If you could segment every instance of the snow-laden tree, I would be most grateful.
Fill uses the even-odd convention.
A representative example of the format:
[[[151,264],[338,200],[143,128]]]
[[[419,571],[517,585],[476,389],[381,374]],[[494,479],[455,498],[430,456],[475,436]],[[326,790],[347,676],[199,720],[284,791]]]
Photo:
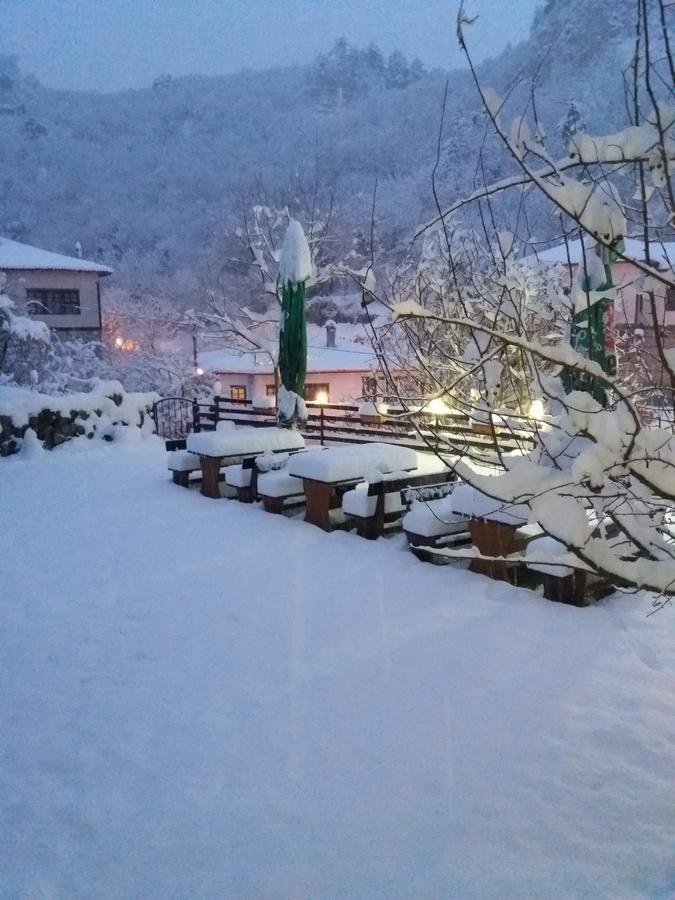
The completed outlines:
[[[510,101],[481,83],[467,45],[473,17],[461,6],[457,33],[492,131],[501,143],[514,174],[493,183],[482,177],[468,196],[445,207],[439,202],[437,219],[421,230],[427,242],[435,228],[447,250],[443,290],[416,289],[394,307],[394,319],[409,344],[408,362],[422,384],[430,374],[436,395],[462,399],[462,387],[482,372],[483,386],[479,406],[492,423],[494,461],[502,465],[503,475],[481,475],[463,459],[466,447],[448,435],[441,449],[455,460],[459,476],[504,505],[527,504],[531,519],[567,551],[578,564],[603,574],[619,586],[648,588],[662,597],[675,593],[675,544],[671,533],[675,486],[675,438],[672,427],[653,428],[643,421],[630,387],[613,374],[611,316],[605,318],[602,343],[594,330],[598,312],[614,298],[610,271],[613,259],[626,259],[637,269],[640,289],[648,299],[649,319],[665,380],[675,387],[675,352],[664,347],[661,310],[665,293],[675,288],[672,262],[663,250],[674,237],[673,166],[675,162],[671,7],[664,3],[636,0],[633,60],[625,76],[630,121],[610,134],[573,134],[567,158],[555,159],[546,149],[533,86],[526,105],[509,118]],[[540,312],[530,309],[529,296],[541,298],[543,286],[530,290],[530,278],[516,258],[525,254],[530,269],[537,239],[528,232],[528,207],[543,203],[560,226],[558,241],[581,240],[582,258],[576,272],[569,266],[566,290],[553,290],[554,307],[568,308],[570,330],[566,339],[537,325]],[[460,217],[472,209],[481,223],[484,257],[468,264],[453,244]],[[519,430],[530,433],[520,452],[509,456],[500,451],[500,433]],[[503,236],[503,197],[516,193],[518,214],[507,223],[511,234]],[[643,252],[627,254],[625,236],[639,236]],[[525,410],[519,381],[534,404]],[[503,392],[504,372],[513,380],[512,391]],[[486,172],[479,153],[477,173]]]
[[[47,326],[42,322],[20,314],[15,304],[5,292],[6,277],[4,272],[0,272],[0,378],[20,384],[30,384],[37,379],[36,371],[47,353],[51,343],[51,335]]]

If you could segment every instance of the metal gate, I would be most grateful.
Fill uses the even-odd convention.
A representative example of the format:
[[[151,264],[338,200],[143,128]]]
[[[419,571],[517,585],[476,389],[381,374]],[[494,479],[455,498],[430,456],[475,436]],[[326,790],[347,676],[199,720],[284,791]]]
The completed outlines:
[[[156,433],[167,441],[167,449],[175,449],[179,446],[194,429],[196,406],[196,401],[185,398],[172,397],[159,400],[153,406],[153,417],[155,424]]]

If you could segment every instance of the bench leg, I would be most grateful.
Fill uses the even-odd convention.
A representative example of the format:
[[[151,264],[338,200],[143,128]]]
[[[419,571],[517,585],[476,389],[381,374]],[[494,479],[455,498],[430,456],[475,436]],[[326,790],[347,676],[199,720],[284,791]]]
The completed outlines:
[[[383,532],[383,527],[379,521],[374,517],[360,518],[354,517],[354,521],[356,522],[357,533],[359,536],[369,540],[375,540],[382,536]]]
[[[586,573],[582,571],[575,571],[571,575],[559,576],[548,574],[543,574],[544,597],[549,600],[579,607],[587,606],[586,595]]]
[[[189,483],[190,471],[173,471],[172,475],[173,483],[182,487],[189,488]]]
[[[219,481],[221,462],[220,458],[210,457],[200,457],[200,461],[202,473],[202,482],[200,491],[203,496],[215,499],[220,499],[220,492]]]
[[[473,544],[484,556],[505,557],[512,551],[516,530],[514,526],[482,519],[471,519],[470,524],[470,531]],[[486,575],[496,580],[509,581],[508,563],[500,559],[492,560],[474,559],[470,565],[470,571]]]
[[[239,502],[246,503],[253,503],[256,499],[255,494],[255,490],[251,485],[246,487],[237,487],[237,497]]]
[[[284,505],[284,497],[269,497],[265,496],[262,498],[265,511],[275,514],[279,514],[283,513]]]

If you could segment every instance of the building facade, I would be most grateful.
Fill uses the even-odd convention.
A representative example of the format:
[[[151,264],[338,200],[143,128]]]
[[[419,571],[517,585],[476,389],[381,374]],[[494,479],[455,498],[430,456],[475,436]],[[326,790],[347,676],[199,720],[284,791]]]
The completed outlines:
[[[305,400],[335,403],[354,403],[365,397],[373,397],[378,394],[378,363],[372,348],[369,344],[336,339],[336,325],[330,323],[319,332],[309,337],[308,346]],[[275,399],[276,389],[274,369],[267,354],[238,352],[230,349],[201,352],[198,357],[198,364],[204,371],[212,373],[214,380],[214,392],[226,399],[260,401],[264,398]]]
[[[101,279],[113,273],[111,268],[77,257],[69,257],[0,237],[0,271],[6,274],[5,290],[21,312],[42,321],[64,339],[100,340],[102,324],[101,307]]]

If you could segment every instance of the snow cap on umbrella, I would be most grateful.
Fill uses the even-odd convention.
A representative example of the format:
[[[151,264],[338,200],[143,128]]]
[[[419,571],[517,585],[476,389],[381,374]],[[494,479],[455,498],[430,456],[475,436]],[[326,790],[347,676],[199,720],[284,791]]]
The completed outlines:
[[[281,248],[279,260],[279,273],[283,284],[305,282],[313,276],[313,268],[310,249],[303,228],[297,220],[290,219],[289,224]]]

